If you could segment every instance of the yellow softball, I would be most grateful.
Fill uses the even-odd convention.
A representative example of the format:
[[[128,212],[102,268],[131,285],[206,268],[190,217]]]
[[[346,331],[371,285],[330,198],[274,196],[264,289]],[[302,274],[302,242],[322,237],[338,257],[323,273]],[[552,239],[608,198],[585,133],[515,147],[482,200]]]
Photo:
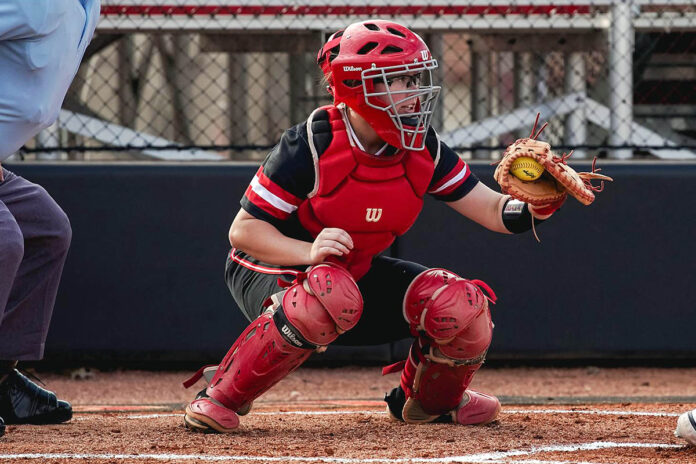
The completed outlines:
[[[544,171],[543,166],[531,157],[519,157],[512,162],[510,170],[514,176],[524,181],[533,181],[539,178]]]

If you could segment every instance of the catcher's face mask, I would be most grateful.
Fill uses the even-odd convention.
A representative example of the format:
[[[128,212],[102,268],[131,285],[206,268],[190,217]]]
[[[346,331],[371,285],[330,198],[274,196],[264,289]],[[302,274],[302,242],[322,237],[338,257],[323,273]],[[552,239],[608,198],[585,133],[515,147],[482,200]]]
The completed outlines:
[[[389,21],[376,20],[351,24],[342,34],[339,40],[338,49],[333,58],[326,52],[323,57],[329,56],[330,63],[319,62],[329,79],[335,104],[344,103],[363,117],[384,141],[396,147],[412,150],[422,150],[425,146],[425,137],[430,125],[435,105],[441,88],[432,84],[432,70],[437,68],[437,61],[433,59],[428,48],[420,37],[402,25]],[[336,44],[332,43],[332,50],[336,50]],[[337,37],[333,36],[329,39],[335,41]]]
[[[400,141],[399,147],[412,150],[423,150],[425,142],[425,136],[430,126],[435,105],[441,88],[432,85],[432,70],[438,66],[436,60],[430,60],[426,62],[382,68],[372,68],[363,72],[362,82],[365,101],[369,107],[380,111],[387,115],[393,125],[399,133]],[[428,84],[423,84],[423,79]]]

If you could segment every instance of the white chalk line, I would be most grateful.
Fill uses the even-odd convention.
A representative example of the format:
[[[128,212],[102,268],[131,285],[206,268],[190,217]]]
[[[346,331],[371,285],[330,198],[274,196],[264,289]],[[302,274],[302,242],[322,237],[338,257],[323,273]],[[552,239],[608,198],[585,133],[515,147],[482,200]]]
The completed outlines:
[[[0,460],[34,459],[117,460],[168,460],[218,462],[222,461],[255,462],[316,462],[350,464],[379,463],[397,464],[402,463],[458,463],[481,464],[570,464],[566,461],[548,461],[510,460],[509,458],[520,457],[549,452],[567,452],[590,451],[618,448],[682,448],[686,446],[662,443],[634,443],[594,442],[581,444],[563,445],[553,445],[538,447],[533,447],[527,450],[512,450],[504,452],[480,453],[461,456],[451,456],[436,458],[419,458],[415,457],[401,458],[369,458],[365,459],[357,458],[324,457],[278,456],[238,456],[232,455],[212,456],[196,454],[98,454],[52,453],[0,454]],[[600,464],[587,461],[571,461],[575,464]]]
[[[679,417],[681,413],[653,412],[629,411],[613,410],[580,410],[548,409],[513,410],[507,410],[503,409],[502,412],[508,414],[577,414],[600,415],[619,415],[642,416],[665,417]]]
[[[655,412],[629,411],[611,410],[580,410],[558,409],[513,409],[509,410],[503,409],[501,413],[508,414],[569,414],[602,415],[637,416],[662,417],[678,417],[681,413]],[[258,412],[252,412],[253,415],[267,415],[271,416],[280,415],[305,415],[309,416],[316,415],[385,415],[386,411],[348,410],[314,411],[301,411],[294,411]],[[119,416],[128,419],[149,419],[181,416],[183,413],[161,413],[159,414],[135,414]]]
[[[384,415],[387,413],[383,411],[367,411],[345,410],[332,410],[330,411],[287,411],[265,412],[253,412],[249,414],[258,416],[293,415],[305,415],[309,416],[316,415]],[[128,419],[145,419],[165,417],[171,417],[182,416],[184,413],[162,413],[160,414],[144,414],[119,416]]]
[[[332,410],[330,411],[287,411],[265,412],[254,412],[253,415],[275,416],[276,415],[305,415],[309,416],[316,415],[384,415],[387,413],[383,411],[367,411],[345,410]],[[152,419],[170,417],[183,417],[183,412],[180,413],[163,413],[141,414],[118,415],[119,418],[132,419]],[[95,414],[91,414],[78,417],[72,419],[73,421],[88,420],[89,416],[93,416]]]

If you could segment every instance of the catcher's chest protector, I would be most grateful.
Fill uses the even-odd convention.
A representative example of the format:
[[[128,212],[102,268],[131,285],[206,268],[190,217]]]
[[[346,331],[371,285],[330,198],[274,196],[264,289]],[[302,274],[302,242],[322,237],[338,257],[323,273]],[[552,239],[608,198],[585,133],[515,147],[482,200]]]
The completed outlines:
[[[405,233],[415,221],[422,208],[424,196],[430,183],[435,168],[433,158],[427,149],[420,151],[401,151],[395,155],[382,157],[370,155],[351,145],[341,111],[334,106],[316,109],[307,122],[309,141],[315,164],[315,187],[306,200],[298,207],[298,217],[302,225],[315,237],[325,227],[336,227],[346,230],[353,238],[354,248],[349,255],[339,258],[339,262],[349,270],[356,280],[366,273],[373,257],[388,247],[398,235]]]

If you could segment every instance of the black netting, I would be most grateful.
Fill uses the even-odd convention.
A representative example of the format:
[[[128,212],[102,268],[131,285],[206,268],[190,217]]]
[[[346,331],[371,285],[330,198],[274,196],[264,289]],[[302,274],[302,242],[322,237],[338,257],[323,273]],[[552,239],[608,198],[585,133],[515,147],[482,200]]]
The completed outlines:
[[[422,34],[440,64],[433,77],[444,86],[433,122],[444,140],[466,157],[491,159],[499,156],[501,149],[519,136],[527,136],[537,111],[550,123],[543,136],[558,149],[576,149],[577,156],[688,158],[696,153],[696,1],[590,1],[579,3],[522,1],[456,2],[435,8],[422,2],[398,6],[344,1],[331,3],[262,1],[258,2],[147,0],[103,0],[101,23],[66,100],[58,123],[35,138],[23,150],[24,158],[93,160],[110,159],[188,159],[257,160],[263,158],[285,128],[306,118],[314,107],[331,102],[322,86],[315,56],[325,37],[353,21],[378,17],[394,19]]]

